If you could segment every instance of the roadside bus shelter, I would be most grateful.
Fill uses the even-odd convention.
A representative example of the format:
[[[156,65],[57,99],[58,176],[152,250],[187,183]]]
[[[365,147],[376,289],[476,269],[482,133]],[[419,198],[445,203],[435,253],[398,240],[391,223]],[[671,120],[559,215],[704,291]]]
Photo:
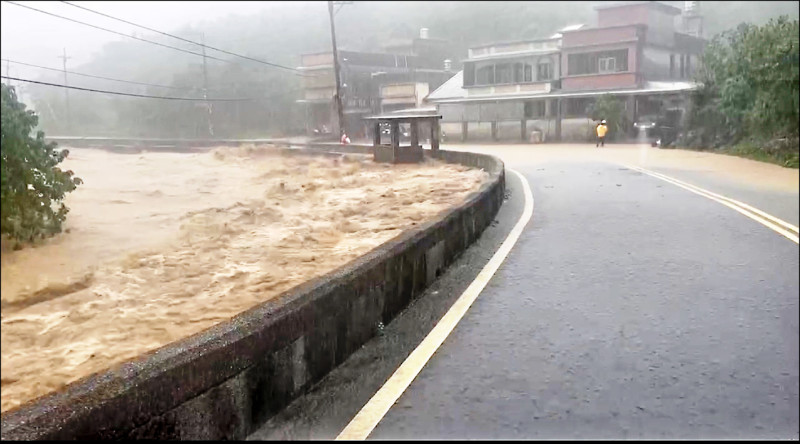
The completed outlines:
[[[375,162],[400,163],[417,163],[423,161],[423,149],[419,142],[419,137],[421,125],[428,124],[430,129],[431,153],[433,157],[438,156],[440,140],[440,120],[443,115],[427,112],[409,112],[405,113],[393,113],[367,117],[363,118],[367,123],[372,125],[374,157]],[[401,145],[400,136],[400,123],[410,123],[410,145]],[[390,128],[390,144],[381,144],[381,124],[388,124]]]

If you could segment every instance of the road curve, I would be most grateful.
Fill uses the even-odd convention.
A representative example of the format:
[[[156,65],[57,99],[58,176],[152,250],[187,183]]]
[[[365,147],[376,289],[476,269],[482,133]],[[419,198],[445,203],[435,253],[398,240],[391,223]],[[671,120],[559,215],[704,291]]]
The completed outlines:
[[[371,434],[370,439],[407,438],[598,438],[602,439],[667,438],[798,438],[798,245],[717,203],[635,171],[607,163],[544,163],[522,171],[533,185],[536,206],[533,221],[505,263],[452,334]]]
[[[507,166],[519,170],[531,185],[536,202],[533,218],[500,268],[449,336],[370,434],[369,439],[477,438],[562,439],[799,439],[799,397],[798,244],[717,202],[611,161],[563,159],[525,161],[506,159]],[[465,264],[455,264],[414,307],[387,326],[387,336],[374,339],[313,390],[249,438],[254,439],[334,439],[421,340],[447,308],[436,302],[451,304],[477,273],[521,213],[521,191],[513,179],[508,182],[511,195],[498,216],[498,229],[490,229],[465,256]],[[779,207],[785,196],[750,191]],[[723,194],[712,181],[700,184]]]

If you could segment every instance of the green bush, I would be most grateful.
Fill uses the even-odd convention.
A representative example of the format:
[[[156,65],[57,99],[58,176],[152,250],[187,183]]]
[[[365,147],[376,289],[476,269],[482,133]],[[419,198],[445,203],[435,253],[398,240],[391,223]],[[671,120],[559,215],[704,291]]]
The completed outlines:
[[[591,119],[597,122],[606,119],[608,128],[607,140],[614,140],[625,134],[625,130],[629,125],[625,111],[623,102],[609,94],[604,94],[593,104],[590,110],[590,115]],[[593,127],[591,141],[597,137]]]
[[[784,16],[759,27],[744,23],[714,38],[704,51],[695,79],[702,86],[692,93],[688,122],[689,128],[681,143],[685,146],[699,148],[719,148],[727,146],[750,157],[761,151],[764,159],[772,159],[788,166],[797,163],[800,113],[800,68],[798,62],[800,31],[797,20],[790,20]]]
[[[62,202],[66,193],[73,191],[82,181],[73,175],[73,171],[63,171],[56,166],[68,155],[68,150],[56,150],[56,143],[45,143],[43,131],[37,131],[35,139],[31,135],[38,122],[38,118],[33,111],[26,110],[26,106],[18,101],[15,90],[2,83],[2,118],[0,146],[0,203],[2,214],[0,225],[0,234],[22,242],[29,242],[60,232],[62,223],[65,219],[68,209]]]

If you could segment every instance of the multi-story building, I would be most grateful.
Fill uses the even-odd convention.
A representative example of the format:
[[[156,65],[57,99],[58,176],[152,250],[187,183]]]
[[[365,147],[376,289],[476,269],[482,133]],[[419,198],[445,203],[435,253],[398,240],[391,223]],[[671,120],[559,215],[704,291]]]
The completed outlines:
[[[418,106],[428,92],[436,88],[453,75],[446,60],[446,42],[428,38],[427,29],[423,29],[419,38],[406,42],[394,42],[389,49],[395,52],[374,53],[344,50],[339,50],[340,77],[343,111],[346,129],[353,137],[366,136],[363,117],[397,109]],[[311,76],[304,78],[303,98],[297,102],[304,105],[307,113],[307,128],[309,135],[317,131],[332,131],[335,127],[336,112],[334,98],[336,92],[332,52],[301,55],[300,69]]]
[[[629,123],[644,115],[656,114],[665,108],[682,107],[693,85],[690,79],[704,45],[702,37],[702,17],[698,15],[697,2],[687,2],[686,11],[655,1],[597,6],[597,26],[576,25],[565,28],[550,38],[536,41],[493,44],[471,49],[463,70],[426,98],[427,103],[435,104],[443,115],[442,128],[450,136],[459,134],[463,140],[471,133],[490,136],[495,139],[514,137],[529,138],[532,128],[552,139],[583,139],[590,133],[593,123],[588,117],[591,106],[598,97],[608,93],[623,100]]]

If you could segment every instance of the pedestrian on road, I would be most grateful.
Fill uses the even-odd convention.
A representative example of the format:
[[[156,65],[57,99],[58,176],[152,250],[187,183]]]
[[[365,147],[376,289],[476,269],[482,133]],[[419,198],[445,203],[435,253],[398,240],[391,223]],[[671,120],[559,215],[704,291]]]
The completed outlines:
[[[596,147],[604,146],[604,142],[605,138],[608,128],[606,124],[606,120],[601,120],[601,123],[597,125],[596,129],[597,139],[596,143]]]

